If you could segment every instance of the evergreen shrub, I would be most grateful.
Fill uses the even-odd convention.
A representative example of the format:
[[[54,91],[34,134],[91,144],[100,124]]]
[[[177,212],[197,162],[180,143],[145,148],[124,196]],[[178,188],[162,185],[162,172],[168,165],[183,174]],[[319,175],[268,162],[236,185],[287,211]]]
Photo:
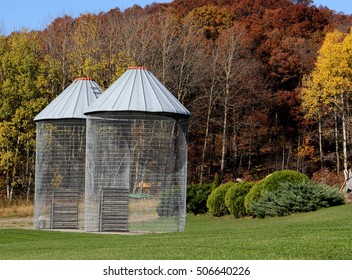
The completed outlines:
[[[251,209],[251,205],[253,201],[257,201],[260,197],[262,192],[263,186],[262,186],[258,184],[254,184],[247,194],[244,199],[244,203],[245,209],[247,214],[252,215],[253,215],[253,213]]]
[[[207,213],[208,209],[207,208],[207,200],[212,190],[212,184],[192,184],[187,186],[187,200],[186,209],[188,213],[198,214],[202,214]]]
[[[302,181],[304,182],[293,183],[291,182],[283,183],[281,187],[271,192],[267,192],[263,193],[259,200],[252,203],[252,210],[255,216],[262,218],[266,216],[283,216],[298,212],[305,212],[314,211],[320,208],[341,205],[345,203],[344,195],[336,189],[323,184],[314,183],[309,181]]]
[[[263,179],[254,185],[246,196],[245,199],[245,205],[246,211],[250,214],[254,216],[252,209],[252,204],[260,199],[264,192],[272,192],[280,188],[284,183],[290,183],[294,184],[304,182],[309,182],[309,178],[305,174],[291,170],[280,170],[282,171],[277,171],[267,176]]]
[[[237,218],[243,217],[247,215],[247,212],[244,205],[245,196],[247,195],[254,183],[245,181],[242,182],[238,183],[236,183],[230,187],[225,196],[225,204],[229,210],[231,214],[235,216]]]
[[[208,198],[207,203],[207,207],[209,211],[209,213],[216,217],[224,216],[225,215],[229,214],[229,210],[225,204],[225,196],[229,188],[233,186],[236,183],[232,182],[228,182],[219,186],[219,187],[212,191]]]
[[[216,173],[214,177],[214,179],[212,183],[212,191],[219,187],[220,185],[220,179],[218,174]]]

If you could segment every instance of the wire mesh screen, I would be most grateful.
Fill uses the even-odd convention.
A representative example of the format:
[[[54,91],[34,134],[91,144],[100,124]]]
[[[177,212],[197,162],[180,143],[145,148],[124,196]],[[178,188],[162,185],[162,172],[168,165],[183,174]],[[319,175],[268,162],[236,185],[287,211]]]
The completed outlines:
[[[35,195],[35,206],[34,227],[40,229],[59,228],[84,229],[84,214],[85,168],[86,136],[86,121],[78,119],[76,120],[63,120],[43,121],[37,122],[36,149]]]
[[[160,232],[183,231],[185,223],[187,160],[187,134],[188,124],[187,120],[179,120],[167,117],[146,115],[125,116],[108,114],[87,116],[87,151],[86,174],[86,231],[121,231]]]

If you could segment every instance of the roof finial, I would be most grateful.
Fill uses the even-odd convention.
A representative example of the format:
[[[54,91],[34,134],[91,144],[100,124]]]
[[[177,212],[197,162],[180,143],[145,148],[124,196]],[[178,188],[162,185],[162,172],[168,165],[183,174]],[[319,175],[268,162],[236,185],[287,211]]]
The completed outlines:
[[[85,77],[79,77],[74,80],[85,80],[94,81],[94,79],[93,78]]]
[[[148,70],[148,68],[144,66],[132,66],[128,67],[128,70],[136,69],[143,70]]]

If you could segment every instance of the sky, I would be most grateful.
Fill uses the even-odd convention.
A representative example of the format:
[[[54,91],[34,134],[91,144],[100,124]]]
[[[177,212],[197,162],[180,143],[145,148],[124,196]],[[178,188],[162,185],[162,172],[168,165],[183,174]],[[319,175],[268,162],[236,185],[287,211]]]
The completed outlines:
[[[42,30],[52,22],[56,18],[65,15],[69,15],[75,18],[84,13],[92,13],[97,14],[100,12],[108,12],[109,10],[117,7],[123,10],[136,4],[144,7],[154,2],[161,3],[172,2],[172,0],[57,0],[2,0],[0,6],[0,34],[8,35],[13,31],[18,31],[24,28],[31,30]],[[316,6],[322,5],[338,12],[343,12],[346,14],[352,14],[352,0],[313,0]]]
[[[1,0],[0,9],[0,34],[4,34],[7,35],[13,31],[18,31],[24,28],[31,30],[42,30],[52,22],[56,18],[64,15],[68,15],[75,18],[84,13],[92,13],[97,14],[100,12],[107,12],[112,9],[117,7],[123,10],[136,4],[142,7],[154,3],[168,3],[173,1],[171,0]]]
[[[316,6],[321,6],[319,5],[325,6],[329,7],[328,8],[337,12],[342,12],[346,14],[352,14],[352,1],[350,0],[313,0],[313,1]]]

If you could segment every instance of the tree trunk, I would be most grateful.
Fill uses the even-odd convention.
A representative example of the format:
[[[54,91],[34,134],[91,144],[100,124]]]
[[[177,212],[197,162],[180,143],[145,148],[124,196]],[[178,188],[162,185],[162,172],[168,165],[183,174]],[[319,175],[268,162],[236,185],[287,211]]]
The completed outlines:
[[[207,117],[205,133],[203,148],[202,155],[202,160],[200,170],[200,184],[204,183],[203,182],[204,167],[206,151],[207,149],[207,145],[209,134],[210,117],[212,109],[212,102],[213,96],[214,84],[211,88],[209,97],[208,106]]]
[[[238,176],[237,164],[238,154],[237,135],[237,128],[235,127],[232,129],[234,130],[233,139],[232,149],[233,151],[233,165],[232,170],[233,168],[233,175],[234,173],[237,178]]]
[[[342,130],[343,158],[343,163],[345,180],[344,187],[345,185],[346,189],[352,188],[352,174],[351,170],[348,169],[348,163],[347,144],[347,128],[346,121],[347,123],[346,117],[345,104],[344,99],[344,95],[342,95],[342,110],[341,114],[342,126]]]
[[[26,197],[26,201],[28,204],[30,197],[30,187],[28,184],[27,188]]]
[[[348,168],[347,159],[347,136],[346,125],[346,121],[344,105],[344,96],[342,96],[342,110],[341,114],[342,126],[342,134],[343,154],[343,165],[345,172]],[[347,179],[346,177],[345,179]]]
[[[228,116],[228,107],[229,89],[229,85],[227,81],[225,91],[224,110],[223,121],[222,144],[222,148],[221,165],[221,173],[223,173],[225,166],[225,161],[227,142],[227,134]]]
[[[302,157],[297,156],[296,159],[297,157],[296,166],[296,171],[299,171],[300,169],[300,158]],[[297,147],[299,147],[301,145],[300,140],[300,134],[298,137],[298,143]]]
[[[318,126],[319,142],[319,156],[321,167],[322,169],[324,165],[323,160],[323,156],[322,139],[322,126],[321,119],[319,116]]]
[[[9,202],[11,202],[13,197],[13,186],[9,185],[7,185],[7,198]]]
[[[338,130],[337,116],[337,112],[335,110],[335,146],[336,162],[336,167],[337,175],[339,175],[340,169],[340,157],[339,153]]]
[[[203,182],[205,158],[208,142],[209,133],[210,119],[211,114],[212,110],[213,100],[214,91],[216,83],[216,70],[217,56],[217,52],[216,52],[214,57],[214,47],[212,47],[212,51],[213,55],[211,56],[215,59],[213,61],[211,85],[209,95],[208,105],[207,116],[206,124],[204,141],[202,154],[202,158],[200,170],[200,184],[204,183]]]

